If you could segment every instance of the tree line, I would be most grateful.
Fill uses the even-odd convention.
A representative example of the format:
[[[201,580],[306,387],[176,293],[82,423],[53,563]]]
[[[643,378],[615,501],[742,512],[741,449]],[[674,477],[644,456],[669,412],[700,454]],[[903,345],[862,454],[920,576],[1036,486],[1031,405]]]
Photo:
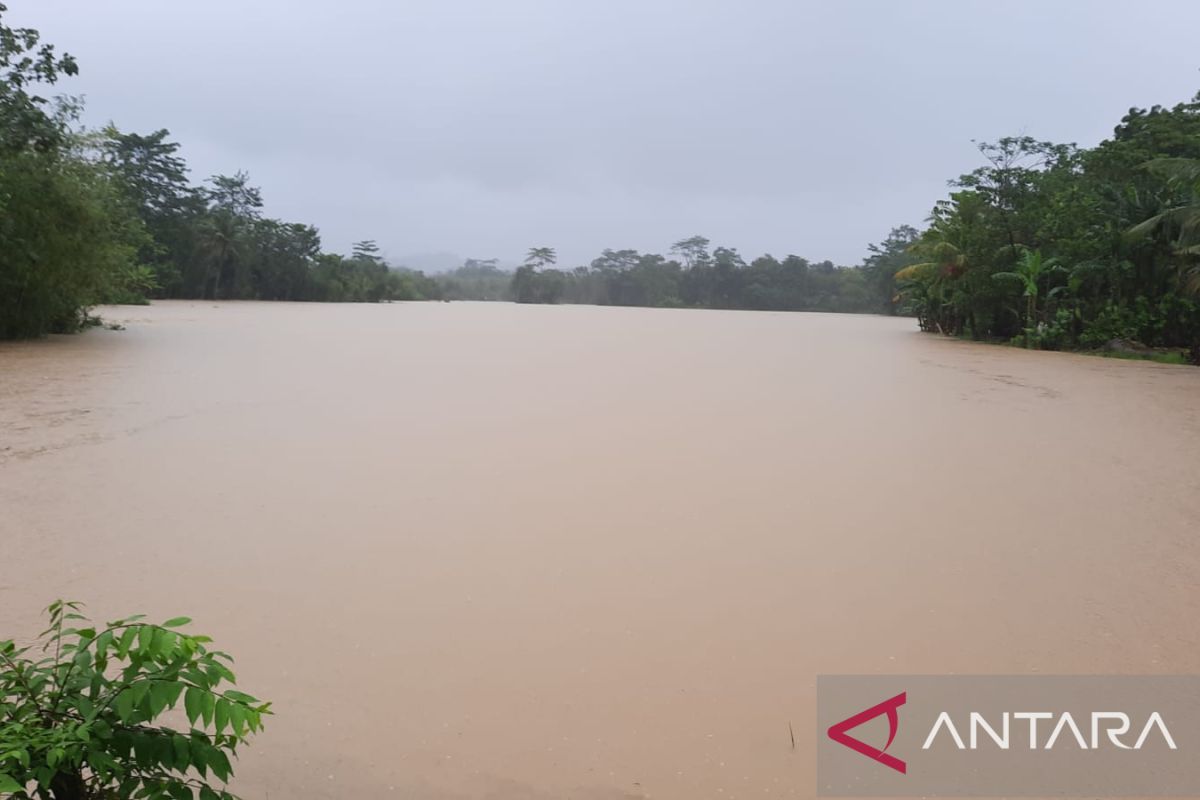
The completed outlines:
[[[1109,138],[1091,149],[1016,136],[978,145],[984,165],[950,182],[950,196],[936,203],[922,229],[898,226],[857,265],[846,267],[796,256],[745,258],[698,235],[675,242],[666,255],[608,248],[588,264],[560,269],[554,248],[534,247],[515,271],[502,270],[495,259],[472,259],[451,273],[431,277],[387,264],[374,241],[358,242],[348,256],[324,252],[316,227],[265,217],[261,192],[243,172],[214,176],[196,185],[166,129],[144,134],[79,126],[80,105],[70,97],[45,98],[36,91],[79,72],[75,59],[42,42],[36,30],[6,27],[0,3],[0,339],[75,330],[89,321],[87,309],[103,302],[144,302],[148,297],[336,301],[443,299],[792,311],[862,312],[913,315],[923,330],[1047,349],[1096,348],[1118,341],[1149,348],[1176,348],[1200,359],[1200,96],[1170,108],[1130,109]]]
[[[1186,350],[1189,360],[1200,364],[1200,96],[1170,108],[1130,109],[1110,137],[1092,149],[1013,136],[977,145],[985,165],[950,182],[950,196],[936,203],[922,230],[899,226],[858,266],[840,267],[791,255],[779,260],[767,254],[748,263],[733,248],[710,249],[708,239],[697,236],[674,243],[669,256],[607,249],[589,265],[561,271],[552,248],[533,248],[511,279],[510,297],[518,302],[886,313],[915,315],[922,330],[1046,349],[1085,349],[1113,346]]]
[[[1188,350],[1192,362],[1200,360],[1200,101],[1200,96],[1170,108],[1131,109],[1115,128],[1113,136],[1091,149],[1014,136],[978,145],[986,164],[952,182],[952,193],[934,207],[927,226],[909,251],[918,260],[895,274],[898,307],[916,316],[922,329],[976,338],[1010,340],[1023,346],[1049,349],[1094,348],[1120,342]]]
[[[376,301],[437,297],[439,285],[421,273],[389,268],[373,241],[358,242],[349,256],[323,252],[316,227],[265,217],[261,190],[250,183],[246,174],[216,175],[197,186],[188,180],[188,168],[165,129],[143,135],[115,129],[89,130],[79,125],[80,103],[69,97],[45,98],[38,91],[78,72],[76,59],[43,42],[37,30],[4,25],[5,6],[0,3],[0,338],[19,338],[73,331],[90,322],[87,309],[104,302],[146,302],[148,297],[336,301]]]
[[[918,231],[908,226],[895,229],[884,243],[872,246],[872,256],[859,268],[840,268],[829,261],[813,262],[792,254],[781,260],[767,254],[747,262],[733,247],[710,248],[711,240],[697,235],[675,242],[667,256],[630,250],[605,250],[588,265],[564,271],[555,267],[557,257],[553,247],[531,248],[524,264],[512,274],[510,298],[521,303],[579,303],[603,305],[793,311],[865,312],[889,313],[891,309],[891,265],[897,269],[912,262],[905,249],[914,241]]]

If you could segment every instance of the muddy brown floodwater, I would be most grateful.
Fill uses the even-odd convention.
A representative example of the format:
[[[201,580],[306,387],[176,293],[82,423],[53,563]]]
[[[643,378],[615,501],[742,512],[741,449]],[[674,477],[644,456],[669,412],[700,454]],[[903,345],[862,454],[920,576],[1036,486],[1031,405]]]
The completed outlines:
[[[104,311],[128,329],[0,346],[0,634],[28,637],[39,629],[37,613],[56,596],[86,600],[95,616],[185,614],[237,657],[241,685],[277,705],[266,731],[243,755],[234,787],[249,798],[750,798],[814,795],[814,686],[817,673],[1172,673],[1200,671],[1200,370],[963,343],[915,333],[911,320],[856,316],[470,304],[347,305],[166,302]]]

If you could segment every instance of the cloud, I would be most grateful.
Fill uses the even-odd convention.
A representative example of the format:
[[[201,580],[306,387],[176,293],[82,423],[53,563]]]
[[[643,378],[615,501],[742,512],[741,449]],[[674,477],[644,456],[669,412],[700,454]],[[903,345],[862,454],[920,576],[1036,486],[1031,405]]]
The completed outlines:
[[[319,225],[330,248],[345,250],[355,239],[376,238],[390,252],[448,251],[513,259],[531,244],[555,245],[567,264],[588,262],[602,247],[666,248],[673,239],[699,232],[751,254],[767,251],[854,263],[895,224],[920,222],[954,177],[979,163],[970,141],[1015,133],[1090,144],[1105,136],[1129,106],[1182,102],[1198,88],[1191,36],[1200,14],[1190,0],[1145,5],[1133,21],[1125,4],[1113,0],[1007,3],[853,1],[817,4],[782,0],[706,1],[437,0],[312,2],[273,0],[166,3],[149,0],[11,0],[11,20],[41,28],[47,39],[78,56],[84,73],[63,89],[88,95],[88,120],[140,131],[169,127],[198,177],[245,168],[263,188],[269,213]]]

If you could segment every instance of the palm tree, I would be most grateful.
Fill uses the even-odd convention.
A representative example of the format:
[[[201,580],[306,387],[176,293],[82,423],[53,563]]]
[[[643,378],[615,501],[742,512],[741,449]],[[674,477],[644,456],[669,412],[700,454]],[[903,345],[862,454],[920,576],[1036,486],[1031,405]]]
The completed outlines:
[[[245,245],[242,227],[232,214],[218,211],[204,220],[200,229],[200,250],[205,267],[201,295],[207,298],[209,286],[212,285],[212,299],[219,299],[222,282],[226,283],[226,296],[231,295],[238,282],[238,269],[244,260]]]
[[[1160,229],[1175,237],[1172,243],[1173,251],[1188,261],[1200,256],[1200,159],[1174,158],[1160,158],[1148,162],[1145,166],[1151,172],[1166,179],[1170,187],[1180,189],[1187,197],[1187,201],[1167,209],[1132,227],[1127,233],[1132,237],[1144,237]],[[1183,274],[1184,290],[1193,293],[1200,293],[1200,265],[1189,263]]]
[[[957,313],[948,316],[947,311],[958,312],[954,302],[959,298],[953,290],[953,283],[967,271],[967,257],[952,243],[945,241],[923,241],[911,245],[908,251],[919,257],[928,259],[896,271],[894,279],[897,292],[895,300],[903,303],[916,314],[922,330],[953,334],[959,319]]]
[[[547,266],[556,264],[557,258],[555,249],[550,247],[534,247],[529,250],[523,264],[536,270]]]

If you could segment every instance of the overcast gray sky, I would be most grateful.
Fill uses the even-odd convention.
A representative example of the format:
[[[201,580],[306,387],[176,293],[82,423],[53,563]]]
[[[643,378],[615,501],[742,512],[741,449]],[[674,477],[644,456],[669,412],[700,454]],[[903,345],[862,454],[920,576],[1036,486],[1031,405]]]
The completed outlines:
[[[81,76],[60,86],[87,99],[86,121],[144,133],[165,126],[182,145],[195,179],[244,168],[263,189],[269,215],[319,226],[327,249],[344,252],[355,239],[375,238],[391,257],[438,251],[515,261],[533,244],[558,247],[561,266],[588,262],[605,246],[664,252],[673,240],[699,233],[752,257],[763,252],[855,263],[897,223],[920,224],[951,178],[980,163],[971,141],[1021,133],[1090,145],[1105,137],[1128,107],[1183,102],[1200,89],[1200,0],[987,2],[707,0],[104,0],[9,0],[11,22],[34,27],[80,60]]]

